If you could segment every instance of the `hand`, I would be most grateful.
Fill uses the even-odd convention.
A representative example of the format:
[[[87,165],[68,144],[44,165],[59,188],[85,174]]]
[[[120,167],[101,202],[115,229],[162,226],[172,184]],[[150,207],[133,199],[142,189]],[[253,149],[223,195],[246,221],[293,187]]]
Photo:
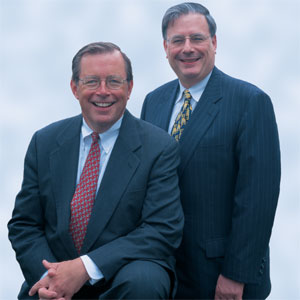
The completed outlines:
[[[47,276],[39,281],[33,286],[29,292],[30,296],[34,295],[37,291],[39,293],[39,297],[43,299],[62,299],[69,300],[83,285],[89,278],[85,268],[81,259],[77,258],[69,261],[65,261],[58,263],[51,263],[44,260],[43,264],[48,271]]]
[[[38,287],[41,286],[41,283],[35,285],[38,290],[39,298],[41,300],[47,299],[58,300],[65,300],[65,298],[57,298],[57,293],[48,289],[50,285],[50,280],[48,280],[48,287]],[[50,278],[55,276],[56,274],[56,270],[58,266],[58,263],[52,263],[52,264],[45,260],[42,261],[42,262],[45,268],[48,270],[47,275]]]
[[[39,294],[39,298],[42,299],[53,299],[57,297],[57,293],[54,291],[52,291],[48,290],[48,289],[50,285],[50,277],[47,275],[36,283],[31,289],[29,292],[29,296],[33,296],[37,291]],[[50,273],[53,274],[53,272]]]
[[[220,274],[217,282],[215,294],[215,300],[224,299],[228,299],[242,300],[244,285],[243,283],[237,282],[227,278]]]

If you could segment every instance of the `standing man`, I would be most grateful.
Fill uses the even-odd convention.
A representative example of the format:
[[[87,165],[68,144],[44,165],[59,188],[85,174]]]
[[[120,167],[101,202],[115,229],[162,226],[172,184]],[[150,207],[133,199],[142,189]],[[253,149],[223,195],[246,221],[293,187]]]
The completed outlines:
[[[59,299],[159,299],[169,298],[174,281],[175,261],[173,255],[181,240],[183,224],[183,214],[180,202],[177,173],[179,158],[177,143],[163,130],[133,117],[125,108],[133,86],[133,80],[130,60],[116,45],[109,43],[93,43],[82,48],[73,58],[71,88],[73,93],[80,103],[82,114],[77,116],[54,123],[36,132],[31,141],[25,159],[24,177],[21,191],[17,196],[12,218],[8,223],[9,237],[24,275],[25,280],[19,295],[19,299]]]
[[[280,173],[280,154],[277,127],[271,100],[262,90],[246,82],[232,78],[215,67],[215,55],[217,46],[215,21],[205,7],[196,3],[183,3],[167,9],[162,22],[163,43],[168,60],[178,79],[165,84],[147,95],[142,110],[142,118],[166,130],[179,142],[181,158],[178,174],[185,219],[183,241],[177,253],[177,271],[179,282],[177,298],[184,299],[194,298],[209,299],[259,299],[265,298],[270,294],[269,255],[269,242],[279,193]]]

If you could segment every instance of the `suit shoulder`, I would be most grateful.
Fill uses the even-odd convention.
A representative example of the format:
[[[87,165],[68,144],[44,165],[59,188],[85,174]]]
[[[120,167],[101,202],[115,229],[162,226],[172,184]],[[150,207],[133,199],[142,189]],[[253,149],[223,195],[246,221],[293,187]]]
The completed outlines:
[[[155,95],[164,93],[166,91],[172,90],[178,86],[178,79],[175,79],[175,80],[168,82],[158,87],[149,93],[148,94],[147,96],[155,96]]]
[[[37,143],[45,145],[51,145],[59,138],[68,138],[80,132],[80,129],[82,117],[83,116],[79,115],[77,116],[68,118],[54,122],[42,128],[35,132],[34,136],[36,139]]]
[[[39,135],[46,135],[54,133],[60,131],[65,128],[69,126],[72,126],[79,122],[80,119],[82,118],[81,115],[77,115],[79,116],[76,116],[68,118],[61,120],[56,121],[38,130],[37,133]]]
[[[249,82],[239,79],[235,78],[217,70],[216,76],[220,76],[219,79],[220,87],[222,95],[223,95],[224,103],[230,104],[240,110],[245,111],[251,109],[262,109],[262,107],[273,110],[273,105],[270,97],[261,89],[255,85]]]
[[[148,139],[151,143],[155,144],[153,143],[160,141],[165,142],[166,144],[170,143],[174,144],[173,143],[177,144],[177,143],[174,138],[169,135],[166,131],[148,122],[138,118],[134,117],[135,123],[136,121],[136,126],[143,140]]]
[[[236,78],[219,71],[219,72],[222,76],[222,81],[223,81],[222,85],[223,89],[228,89],[228,87],[229,87],[237,92],[250,95],[261,94],[267,95],[266,94],[262,89],[251,83],[241,79]]]

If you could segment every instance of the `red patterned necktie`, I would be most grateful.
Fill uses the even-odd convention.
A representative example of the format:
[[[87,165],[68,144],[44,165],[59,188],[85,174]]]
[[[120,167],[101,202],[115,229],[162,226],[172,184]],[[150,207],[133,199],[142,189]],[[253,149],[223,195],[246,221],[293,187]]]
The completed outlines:
[[[192,98],[191,94],[190,94],[189,90],[185,90],[184,93],[184,102],[182,106],[181,110],[178,114],[176,118],[173,126],[171,132],[171,136],[172,136],[177,140],[175,141],[179,141],[180,138],[186,124],[189,119],[192,112],[192,107],[190,103],[190,101]]]
[[[73,198],[71,202],[71,210],[70,231],[76,248],[79,254],[81,249],[90,217],[96,194],[97,185],[99,173],[100,159],[100,150],[98,141],[99,137],[98,133],[92,132],[92,144],[81,175],[79,183],[76,188]]]

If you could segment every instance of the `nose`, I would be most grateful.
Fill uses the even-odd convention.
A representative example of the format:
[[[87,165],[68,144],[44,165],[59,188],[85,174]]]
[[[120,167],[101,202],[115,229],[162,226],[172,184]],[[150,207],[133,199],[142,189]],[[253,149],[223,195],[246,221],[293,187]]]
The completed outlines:
[[[110,90],[107,88],[105,80],[101,80],[99,84],[99,86],[96,90],[96,93],[100,95],[106,95],[110,94]]]
[[[193,46],[191,42],[189,37],[186,37],[185,40],[183,48],[183,52],[187,52],[188,53],[193,51]]]

